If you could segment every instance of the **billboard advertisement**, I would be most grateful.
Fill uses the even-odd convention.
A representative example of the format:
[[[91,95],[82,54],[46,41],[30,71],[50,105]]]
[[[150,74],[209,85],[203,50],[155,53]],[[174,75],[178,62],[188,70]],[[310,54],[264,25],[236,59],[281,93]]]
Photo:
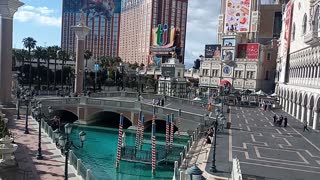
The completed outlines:
[[[223,46],[227,46],[234,47],[236,46],[236,42],[234,38],[224,38],[223,41]]]
[[[109,19],[113,16],[114,13],[120,13],[121,9],[121,0],[64,0],[63,3],[63,12],[78,13],[79,13],[81,8],[85,13],[88,13],[93,16],[101,16],[106,18]]]
[[[205,58],[210,58],[217,57],[217,58],[221,57],[221,45],[219,44],[213,44],[211,45],[205,45]]]
[[[259,57],[259,43],[249,43],[245,44],[239,44],[238,47],[238,58],[254,59],[258,59]]]
[[[222,60],[225,61],[225,60],[232,61],[234,60],[234,54],[235,54],[234,50],[227,49],[223,49],[222,54]]]
[[[177,47],[178,49],[181,45],[180,44],[180,32],[179,28],[172,27],[168,28],[170,27],[166,24],[162,25],[163,24],[159,24],[158,27],[152,29],[152,46],[156,47],[165,48]]]
[[[224,31],[225,33],[230,32],[248,32],[250,27],[250,22],[249,24],[251,13],[251,0],[227,0],[226,6],[225,17],[225,22]]]

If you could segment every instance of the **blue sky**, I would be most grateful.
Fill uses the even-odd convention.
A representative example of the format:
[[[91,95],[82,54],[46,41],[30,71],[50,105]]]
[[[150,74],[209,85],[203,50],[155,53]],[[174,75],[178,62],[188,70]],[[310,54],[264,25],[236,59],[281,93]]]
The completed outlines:
[[[19,48],[23,48],[22,39],[26,37],[32,37],[37,41],[37,45],[41,46],[58,45],[60,46],[61,26],[62,4],[62,0],[19,0],[26,4],[20,8],[14,17],[13,47]]]

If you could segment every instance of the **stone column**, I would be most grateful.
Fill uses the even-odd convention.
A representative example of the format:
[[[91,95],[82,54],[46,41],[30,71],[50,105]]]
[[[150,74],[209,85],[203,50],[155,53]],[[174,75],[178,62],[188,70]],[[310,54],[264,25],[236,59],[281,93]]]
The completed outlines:
[[[285,112],[288,112],[289,107],[288,109],[289,105],[289,100],[287,98],[285,101]]]
[[[0,18],[1,16],[0,23],[0,104],[4,105],[13,103],[12,102],[11,92],[12,84],[12,46],[13,24],[13,16],[20,6],[21,6],[25,3],[23,3],[17,0],[1,0],[0,3]]]
[[[301,119],[300,117],[301,122],[303,122],[305,117],[305,112],[306,108],[303,104],[301,107],[302,107],[301,110]]]
[[[292,109],[291,116],[295,117],[296,113],[296,106],[297,106],[295,102],[292,102]]]
[[[301,112],[300,107],[301,109],[300,104],[297,103],[296,107],[297,105],[296,110],[296,119],[300,119],[300,110]]]
[[[311,124],[312,110],[311,107],[308,106],[307,109],[307,121],[308,125],[312,125]]]
[[[314,111],[313,124],[313,129],[316,130],[317,129],[317,125],[319,120],[319,110],[315,109],[312,111]]]
[[[83,84],[84,76],[83,78],[84,70],[84,58],[85,38],[88,33],[89,33],[90,29],[82,22],[80,22],[80,24],[76,26],[73,26],[72,29],[75,33],[77,38],[76,43],[76,58],[75,77],[75,88],[74,90],[76,94],[80,95],[83,91]]]
[[[291,112],[292,109],[292,105],[294,103],[290,100],[288,100],[289,103],[288,114],[292,114],[292,110]]]

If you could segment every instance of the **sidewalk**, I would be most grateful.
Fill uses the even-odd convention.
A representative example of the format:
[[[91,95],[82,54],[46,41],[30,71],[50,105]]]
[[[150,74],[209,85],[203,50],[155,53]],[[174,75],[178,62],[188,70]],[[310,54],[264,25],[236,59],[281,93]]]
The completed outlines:
[[[36,157],[38,146],[38,123],[33,119],[29,116],[29,134],[24,134],[25,126],[25,115],[21,115],[21,119],[16,121],[15,116],[15,109],[3,109],[4,112],[9,119],[8,127],[14,134],[14,140],[18,147],[15,156],[18,165],[15,169],[16,171],[13,170],[14,176],[17,176],[17,171],[19,174],[19,179],[34,180],[60,180],[64,179],[64,166],[65,158],[61,155],[61,151],[57,149],[55,145],[52,141],[44,131],[42,131],[42,150],[43,160],[37,160]],[[69,176],[68,174],[70,180],[76,180],[81,179],[76,175],[76,171],[73,167],[69,165]]]
[[[216,162],[216,164],[218,171],[214,176],[209,170],[212,163],[211,161],[213,153],[214,147],[213,143],[211,144],[206,144],[206,137],[202,136],[198,141],[195,141],[186,158],[186,162],[182,165],[182,169],[187,170],[185,169],[192,167],[195,163],[202,172],[203,170],[203,177],[204,177],[209,180],[227,180],[231,173],[231,170],[230,172],[226,171],[226,168],[219,167],[217,166],[222,165],[218,162],[224,159],[219,157],[224,157],[218,152],[223,152],[223,149],[218,151],[219,145],[217,145]],[[218,143],[218,139],[217,137],[217,141]],[[227,159],[224,161],[228,161]],[[218,134],[219,135],[220,131]]]

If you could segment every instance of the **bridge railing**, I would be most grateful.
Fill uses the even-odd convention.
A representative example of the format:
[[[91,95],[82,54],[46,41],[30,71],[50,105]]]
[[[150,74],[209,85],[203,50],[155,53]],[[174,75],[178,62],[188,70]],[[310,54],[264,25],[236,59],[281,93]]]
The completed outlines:
[[[43,106],[43,108],[45,111],[47,106],[57,107],[70,106],[86,105],[91,106],[99,106],[105,108],[120,110],[128,110],[132,111],[137,112],[141,110],[147,114],[153,114],[153,105],[139,101],[132,101],[116,99],[106,99],[86,97],[72,97],[70,98],[49,98],[41,99]],[[205,118],[203,114],[198,114],[185,111],[182,111],[181,116],[182,120],[186,123],[186,121],[189,125],[193,124],[195,125],[199,124],[205,124]],[[178,115],[178,109],[171,108],[160,106],[156,106],[156,113],[159,118],[166,118],[166,114],[173,114]],[[214,121],[210,116],[209,121]]]
[[[138,93],[136,92],[128,92],[122,91],[124,92],[115,91],[111,91],[113,92],[101,92],[92,94],[91,97],[125,97],[138,98]],[[186,104],[202,107],[203,103],[201,102],[195,101],[188,99],[176,97],[170,96],[166,96],[166,100],[170,102],[170,101],[174,102],[178,102],[182,104]],[[153,94],[145,93],[141,93],[142,97],[146,99],[154,99],[163,98],[163,95]]]

